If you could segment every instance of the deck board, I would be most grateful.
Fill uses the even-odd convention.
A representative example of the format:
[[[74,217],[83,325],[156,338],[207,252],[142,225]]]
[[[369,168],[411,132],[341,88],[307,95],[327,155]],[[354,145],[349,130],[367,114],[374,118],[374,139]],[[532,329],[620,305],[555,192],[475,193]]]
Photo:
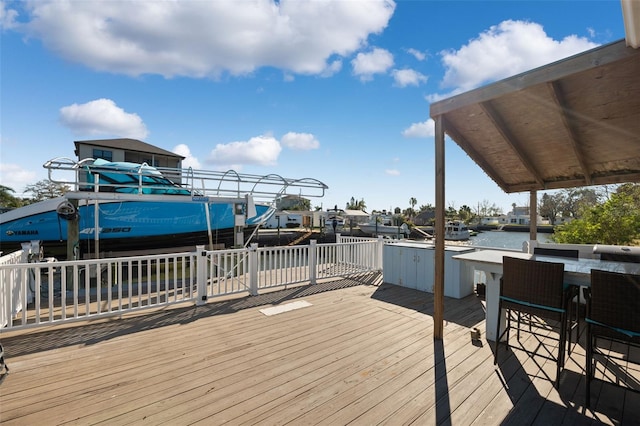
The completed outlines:
[[[1,337],[11,371],[0,385],[0,420],[3,425],[54,424],[188,424],[275,425],[286,424],[353,425],[448,424],[464,425],[633,424],[640,416],[640,395],[598,382],[592,383],[592,404],[596,412],[584,411],[584,342],[577,344],[561,377],[560,391],[554,390],[555,362],[528,353],[540,344],[538,339],[524,332],[518,348],[501,348],[499,367],[493,366],[493,345],[485,340],[484,302],[474,295],[459,300],[445,298],[444,340],[433,340],[433,295],[382,283],[378,274],[314,285],[303,285],[252,297],[227,298],[200,306],[177,306],[115,318],[48,328],[3,332]],[[305,300],[310,306],[270,316],[263,315],[259,309]],[[477,326],[484,337],[479,341],[471,340],[470,329]],[[630,368],[636,386],[640,381],[640,369]]]

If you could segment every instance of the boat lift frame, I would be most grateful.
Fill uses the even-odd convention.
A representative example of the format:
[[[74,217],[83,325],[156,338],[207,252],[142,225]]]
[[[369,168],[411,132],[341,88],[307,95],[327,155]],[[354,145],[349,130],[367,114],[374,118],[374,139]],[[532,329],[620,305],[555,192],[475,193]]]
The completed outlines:
[[[277,200],[288,195],[294,195],[298,197],[323,197],[328,186],[319,180],[312,178],[288,179],[277,174],[259,175],[242,173],[232,170],[223,172],[183,168],[151,167],[146,163],[138,164],[130,163],[131,166],[116,167],[108,165],[94,165],[95,159],[89,157],[78,162],[66,157],[58,157],[48,161],[42,166],[48,170],[48,178],[51,182],[71,186],[71,190],[63,195],[77,208],[79,200],[83,200],[88,204],[93,200],[95,208],[94,240],[96,257],[99,253],[99,202],[104,201],[137,201],[182,202],[188,200],[195,203],[216,204],[221,203],[234,205],[235,223],[234,232],[236,246],[242,246],[243,232],[247,220],[255,215],[255,203],[259,202],[269,205],[268,211],[256,220],[257,226],[247,242],[249,242],[258,229],[274,213]],[[136,183],[116,183],[100,182],[100,170],[116,175],[137,176]],[[71,222],[74,226],[68,226],[67,251],[67,258],[74,259],[74,245],[79,233],[77,220]],[[172,194],[148,193],[167,189],[167,181],[156,185],[144,181],[155,177],[168,179],[170,184],[174,184],[177,191],[184,191],[184,195]],[[212,233],[209,209],[205,208],[210,246],[212,247]],[[116,188],[131,192],[114,192]],[[295,188],[296,192],[289,192],[291,188]],[[64,173],[64,177],[57,176]]]

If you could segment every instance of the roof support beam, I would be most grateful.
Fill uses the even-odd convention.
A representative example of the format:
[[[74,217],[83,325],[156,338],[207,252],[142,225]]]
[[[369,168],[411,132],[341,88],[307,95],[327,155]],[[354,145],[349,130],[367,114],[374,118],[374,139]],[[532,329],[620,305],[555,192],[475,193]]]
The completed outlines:
[[[505,181],[497,178],[499,175],[492,166],[492,165],[485,161],[482,155],[481,155],[474,149],[473,145],[468,142],[465,137],[461,135],[453,125],[443,116],[439,116],[443,121],[443,129],[471,158],[477,164],[498,184],[503,191],[507,192],[508,187]]]
[[[538,214],[537,205],[537,190],[531,190],[530,193],[529,209],[530,227],[530,240],[533,241],[537,240],[537,218]]]
[[[640,173],[621,173],[617,174],[610,174],[602,176],[592,176],[591,185],[603,185],[618,184],[632,182],[640,183]],[[571,188],[585,186],[583,179],[576,179],[574,180],[550,181],[545,182],[545,188],[543,189],[549,190]],[[535,184],[516,184],[510,186],[508,192],[514,193],[535,190],[539,189]]]
[[[583,173],[585,181],[585,185],[592,185],[591,172],[588,167],[583,153],[578,142],[576,131],[578,118],[571,108],[568,107],[560,82],[554,81],[548,84],[551,90],[551,95],[559,109],[560,116],[569,134],[569,138],[573,151]]]
[[[445,246],[444,244],[445,224],[445,135],[443,116],[438,116],[434,118],[435,124],[435,211],[436,215],[434,232],[436,236],[435,242],[434,289],[434,339],[443,340],[444,308],[444,283],[445,279],[444,275],[445,271],[444,258]]]
[[[513,134],[496,109],[492,105],[491,101],[481,102],[480,105],[492,122],[496,130],[501,134],[504,139],[512,148],[519,158],[523,165],[531,174],[533,178],[541,188],[545,187],[544,181],[538,171],[523,153],[521,146],[522,145]]]
[[[640,3],[636,0],[621,0],[625,32],[626,45],[635,48],[635,49],[640,48]]]

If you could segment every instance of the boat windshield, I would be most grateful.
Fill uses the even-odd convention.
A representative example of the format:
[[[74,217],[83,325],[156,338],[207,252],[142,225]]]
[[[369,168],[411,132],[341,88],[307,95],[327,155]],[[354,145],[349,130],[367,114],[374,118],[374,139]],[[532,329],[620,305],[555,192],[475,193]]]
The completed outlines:
[[[80,189],[84,191],[93,191],[97,182],[100,192],[134,193],[172,195],[191,195],[191,192],[183,188],[164,176],[155,168],[144,164],[140,164],[125,162],[110,162],[100,159],[96,159],[93,164],[84,166],[86,173],[86,179],[87,185],[83,185]],[[98,176],[98,180],[96,183],[96,176]]]

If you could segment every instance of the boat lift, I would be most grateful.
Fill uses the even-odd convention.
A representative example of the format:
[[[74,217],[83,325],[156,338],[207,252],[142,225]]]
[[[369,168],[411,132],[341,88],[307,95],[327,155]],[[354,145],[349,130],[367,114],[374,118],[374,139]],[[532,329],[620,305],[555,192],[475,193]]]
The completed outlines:
[[[42,166],[48,170],[48,177],[51,182],[70,186],[71,190],[63,195],[68,201],[59,208],[59,213],[69,217],[67,245],[67,259],[74,259],[75,244],[79,239],[78,219],[73,220],[73,208],[77,209],[79,200],[94,203],[95,209],[94,239],[96,256],[99,251],[99,202],[104,201],[140,201],[183,202],[187,199],[195,203],[213,204],[218,203],[233,204],[235,219],[234,233],[236,246],[244,246],[244,227],[256,225],[254,232],[247,241],[248,243],[261,225],[275,212],[277,200],[285,196],[310,197],[323,197],[328,186],[319,180],[311,178],[289,179],[276,174],[260,175],[241,173],[231,170],[223,172],[183,168],[152,167],[144,163],[113,163],[103,164],[91,158],[75,161],[65,157],[58,157],[48,161]],[[256,218],[255,203],[262,203],[269,206],[266,213]],[[210,246],[213,247],[209,209],[205,208]]]

